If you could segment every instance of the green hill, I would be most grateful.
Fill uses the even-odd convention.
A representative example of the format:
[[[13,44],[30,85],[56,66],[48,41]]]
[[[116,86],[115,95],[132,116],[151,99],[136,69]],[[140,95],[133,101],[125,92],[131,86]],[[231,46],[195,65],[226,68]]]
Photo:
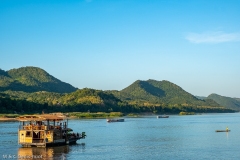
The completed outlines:
[[[111,94],[104,92],[104,91],[86,88],[82,89],[78,89],[77,91],[70,93],[66,94],[59,99],[59,103],[63,106],[72,106],[76,111],[76,107],[77,107],[79,111],[86,111],[90,110],[91,111],[98,112],[105,111],[103,112],[114,111],[119,111],[118,105],[121,101],[117,98]]]
[[[134,83],[120,91],[109,91],[117,97],[122,100],[125,100],[132,104],[135,103],[141,103],[145,105],[149,105],[178,106],[195,106],[195,107],[199,106],[203,106],[220,107],[217,103],[211,100],[201,100],[197,98],[189,93],[185,91],[180,87],[175,84],[165,80],[161,81],[159,81],[148,79],[150,80],[144,81],[138,80],[134,82]]]
[[[220,105],[231,109],[240,111],[240,102],[239,98],[235,98],[227,97],[216,94],[210,94],[207,98],[207,99],[211,99],[215,101],[220,104]]]
[[[52,76],[42,69],[35,67],[22,67],[17,69],[12,69],[6,72],[2,70],[0,70],[0,91],[4,91],[9,90],[16,91],[33,92],[44,91],[62,93],[69,93],[77,90],[78,89],[69,84],[61,81],[56,78]]]

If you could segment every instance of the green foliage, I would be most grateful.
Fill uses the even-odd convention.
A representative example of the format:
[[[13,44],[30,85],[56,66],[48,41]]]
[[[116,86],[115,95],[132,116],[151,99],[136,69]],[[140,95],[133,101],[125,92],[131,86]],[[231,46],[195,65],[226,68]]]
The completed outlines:
[[[75,92],[74,92],[67,94],[66,94],[59,99],[59,103],[64,106],[68,106],[77,107],[78,109],[78,111],[81,111],[102,112],[100,111],[107,112],[115,110],[113,111],[118,111],[118,103],[121,101],[115,97],[111,94],[104,92],[100,90],[97,90],[85,88],[84,89],[80,89]]]
[[[15,113],[21,113],[19,114],[28,113],[41,113],[43,109],[44,110],[47,110],[48,108],[48,106],[46,105],[30,102],[29,102],[25,100],[18,100],[10,98],[6,98],[0,97],[0,113],[10,113],[8,114]]]
[[[139,117],[139,114],[134,113],[130,113],[126,115],[129,117]]]
[[[193,112],[180,112],[179,115],[195,115],[195,113]]]
[[[3,118],[15,118],[20,116],[20,114],[0,114],[0,117]]]

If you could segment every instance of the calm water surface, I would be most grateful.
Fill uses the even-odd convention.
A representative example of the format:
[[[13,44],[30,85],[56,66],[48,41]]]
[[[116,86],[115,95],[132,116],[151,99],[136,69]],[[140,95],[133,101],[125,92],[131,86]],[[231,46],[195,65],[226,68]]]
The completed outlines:
[[[139,118],[125,118],[125,122],[107,123],[105,119],[83,120],[69,120],[69,126],[75,131],[81,132],[85,131],[87,135],[86,139],[80,140],[77,145],[43,148],[23,148],[18,145],[17,131],[18,127],[18,122],[0,122],[0,159],[4,159],[4,156],[12,156],[12,159],[35,159],[31,157],[34,155],[36,159],[67,159],[71,160],[80,159],[96,160],[103,159],[131,159],[135,160],[148,159],[212,159],[221,159],[225,160],[240,159],[240,113],[231,113],[227,114],[208,114],[188,116],[183,116],[173,115],[168,118],[158,119],[154,116]],[[218,133],[214,130],[223,129],[223,130],[227,127],[232,131],[228,133],[222,132]]]

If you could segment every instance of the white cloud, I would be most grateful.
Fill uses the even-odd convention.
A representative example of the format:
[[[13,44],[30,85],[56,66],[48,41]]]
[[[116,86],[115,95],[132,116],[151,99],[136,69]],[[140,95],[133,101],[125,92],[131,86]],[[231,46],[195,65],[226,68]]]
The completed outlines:
[[[220,43],[234,41],[240,41],[240,33],[226,33],[219,31],[218,32],[214,32],[198,33],[189,33],[185,38],[192,43]]]

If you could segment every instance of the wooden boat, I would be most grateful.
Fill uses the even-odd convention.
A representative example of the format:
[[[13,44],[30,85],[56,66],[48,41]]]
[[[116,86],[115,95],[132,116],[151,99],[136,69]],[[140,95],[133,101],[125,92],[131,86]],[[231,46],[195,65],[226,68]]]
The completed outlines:
[[[24,147],[33,147],[31,146],[43,147],[55,145],[63,145],[76,143],[77,140],[84,139],[86,135],[85,136],[85,132],[80,133],[74,133],[72,129],[68,127],[68,121],[64,116],[48,114],[44,114],[42,115],[27,115],[18,117],[17,119],[20,123],[18,131],[18,143],[22,145]]]
[[[107,122],[124,122],[124,119],[107,119]]]
[[[169,118],[169,116],[167,115],[158,115],[157,118]]]
[[[216,130],[216,132],[230,132],[230,130]]]

